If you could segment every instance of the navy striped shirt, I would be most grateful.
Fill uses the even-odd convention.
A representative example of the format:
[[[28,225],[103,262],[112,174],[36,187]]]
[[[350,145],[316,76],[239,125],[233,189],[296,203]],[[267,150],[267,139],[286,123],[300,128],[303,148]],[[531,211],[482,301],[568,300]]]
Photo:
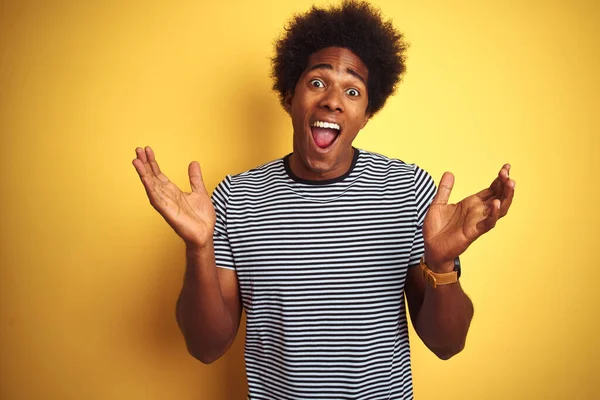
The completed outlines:
[[[214,238],[216,262],[220,268],[235,269],[239,281],[243,306],[247,316],[245,354],[250,399],[411,399],[413,395],[407,320],[404,298],[404,287],[407,269],[417,264],[423,253],[422,223],[436,190],[434,182],[430,175],[418,166],[355,148],[354,160],[348,172],[339,178],[327,181],[305,181],[295,176],[289,167],[289,155],[238,175],[228,176],[217,186],[212,197],[217,216]]]

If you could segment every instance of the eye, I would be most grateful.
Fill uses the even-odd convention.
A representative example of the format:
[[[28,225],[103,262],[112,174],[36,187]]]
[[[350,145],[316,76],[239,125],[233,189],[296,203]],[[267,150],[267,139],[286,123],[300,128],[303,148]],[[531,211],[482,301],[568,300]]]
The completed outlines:
[[[356,97],[360,96],[360,92],[357,90],[352,88],[352,89],[345,90],[347,94],[352,97]]]
[[[317,88],[323,88],[325,86],[324,84],[321,80],[317,79],[312,79],[310,82],[311,85]]]

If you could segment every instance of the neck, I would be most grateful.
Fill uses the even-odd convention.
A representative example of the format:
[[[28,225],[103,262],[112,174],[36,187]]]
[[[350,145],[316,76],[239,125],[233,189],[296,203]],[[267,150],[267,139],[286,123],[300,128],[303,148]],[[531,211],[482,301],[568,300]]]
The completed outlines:
[[[348,173],[352,166],[356,150],[352,147],[350,147],[339,160],[336,160],[330,164],[331,163],[315,163],[315,166],[311,166],[309,162],[305,162],[299,153],[296,151],[289,157],[289,166],[293,174],[300,179],[310,181],[325,181],[339,178]],[[322,165],[325,168],[318,168]]]

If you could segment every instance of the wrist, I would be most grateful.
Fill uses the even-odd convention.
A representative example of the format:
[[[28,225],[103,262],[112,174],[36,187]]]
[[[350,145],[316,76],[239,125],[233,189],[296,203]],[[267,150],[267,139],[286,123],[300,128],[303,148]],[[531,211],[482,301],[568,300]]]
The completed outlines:
[[[427,255],[427,251],[423,256],[423,261],[431,271],[437,274],[441,274],[454,271],[454,260],[444,261],[434,260]]]
[[[214,250],[212,237],[205,245],[199,245],[196,243],[186,243],[186,270],[185,275],[186,279],[190,278],[194,280],[202,279],[202,277],[206,277],[207,273],[212,274],[216,268]]]
[[[213,239],[211,236],[206,242],[201,244],[199,243],[185,242],[186,250],[186,254],[189,256],[202,256],[208,252],[213,253]]]
[[[454,271],[455,265],[453,260],[448,261],[444,262],[433,261],[433,262],[429,261],[426,255],[424,257],[424,261],[429,269],[433,272],[438,273],[446,273]]]
[[[429,266],[424,255],[420,262],[420,266],[423,276],[427,283],[434,288],[436,288],[440,285],[446,285],[457,282],[460,276],[460,262],[458,256],[452,264],[452,270],[448,270],[447,263],[435,263],[433,268]]]

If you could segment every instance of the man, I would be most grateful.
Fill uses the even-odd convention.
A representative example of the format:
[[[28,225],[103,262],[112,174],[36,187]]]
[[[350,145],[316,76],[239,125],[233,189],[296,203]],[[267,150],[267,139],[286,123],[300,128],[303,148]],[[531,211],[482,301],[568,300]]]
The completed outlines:
[[[414,328],[425,344],[439,357],[446,360],[462,350],[474,309],[459,283],[459,257],[473,241],[493,227],[498,219],[508,212],[516,183],[508,177],[510,166],[504,165],[490,187],[455,204],[447,204],[454,181],[452,174],[444,173],[437,193],[432,177],[419,167],[352,147],[353,139],[392,94],[405,69],[403,37],[367,3],[344,2],[340,7],[313,10],[295,17],[277,46],[273,64],[274,87],[293,124],[293,154],[241,174],[224,178],[210,199],[203,183],[199,164],[195,161],[188,166],[192,193],[183,193],[160,171],[151,148],[137,148],[134,163],[151,203],[186,243],[187,263],[184,282],[177,305],[177,320],[191,355],[209,364],[225,353],[237,334],[243,307],[247,316],[245,356],[250,399],[412,399],[412,384],[407,323],[404,300],[406,296]]]

